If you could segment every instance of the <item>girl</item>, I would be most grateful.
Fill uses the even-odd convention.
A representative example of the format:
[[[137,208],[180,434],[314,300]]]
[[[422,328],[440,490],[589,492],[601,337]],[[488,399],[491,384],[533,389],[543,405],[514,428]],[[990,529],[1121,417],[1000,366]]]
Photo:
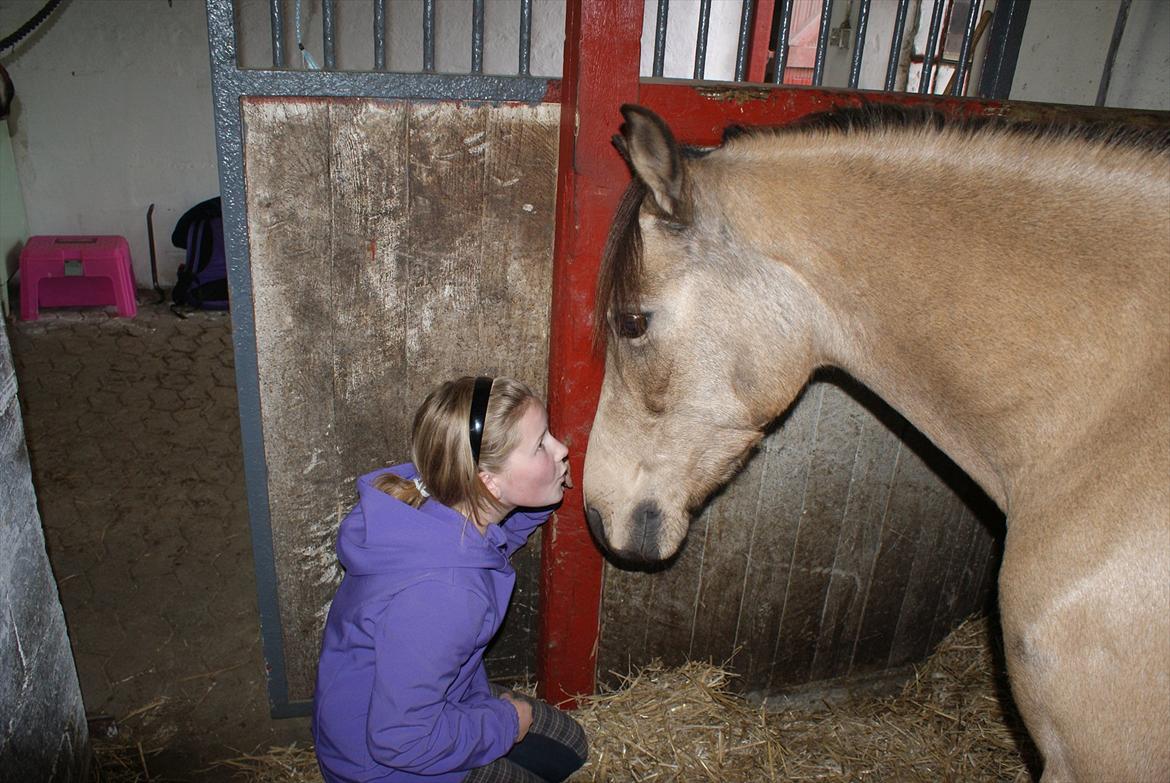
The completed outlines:
[[[567,449],[548,432],[544,406],[525,384],[508,378],[467,377],[444,383],[430,393],[415,415],[412,433],[413,463],[376,471],[358,479],[359,502],[341,524],[337,553],[346,573],[332,604],[324,633],[316,686],[313,731],[320,768],[326,781],[533,783],[562,780],[583,764],[588,754],[583,730],[570,716],[550,706],[490,685],[481,658],[506,613],[516,576],[508,559],[547,518],[569,484]]]

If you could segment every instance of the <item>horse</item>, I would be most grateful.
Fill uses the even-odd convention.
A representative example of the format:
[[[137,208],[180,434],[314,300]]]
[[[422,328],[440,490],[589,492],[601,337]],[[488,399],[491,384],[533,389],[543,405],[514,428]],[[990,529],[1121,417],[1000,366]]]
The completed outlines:
[[[997,589],[1004,655],[1014,701],[1044,761],[1041,781],[1170,781],[1170,135],[1160,131],[1037,129],[941,120],[936,115],[861,108],[784,128],[747,130],[708,150],[681,146],[662,117],[629,104],[616,143],[635,175],[618,207],[599,269],[595,325],[605,349],[605,371],[584,465],[585,515],[596,539],[621,561],[661,562],[676,554],[687,533],[690,514],[748,458],[768,425],[786,410],[819,367],[843,369],[897,410],[969,475],[1006,514],[1007,527]]]

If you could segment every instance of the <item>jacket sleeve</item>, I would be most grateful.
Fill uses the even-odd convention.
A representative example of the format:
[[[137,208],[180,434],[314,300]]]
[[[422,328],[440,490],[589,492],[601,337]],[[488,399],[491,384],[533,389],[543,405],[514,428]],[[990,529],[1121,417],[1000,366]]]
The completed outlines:
[[[449,692],[461,667],[473,656],[488,609],[484,600],[466,589],[436,580],[415,585],[396,595],[380,618],[376,629],[375,678],[367,719],[367,747],[374,760],[388,767],[418,774],[437,774],[483,766],[506,754],[514,743],[520,723],[514,707],[503,700],[479,693],[467,693],[465,702]]]
[[[553,512],[552,507],[526,512],[517,511],[512,514],[502,523],[501,528],[506,536],[505,555],[510,556],[526,543],[532,532],[549,518]]]

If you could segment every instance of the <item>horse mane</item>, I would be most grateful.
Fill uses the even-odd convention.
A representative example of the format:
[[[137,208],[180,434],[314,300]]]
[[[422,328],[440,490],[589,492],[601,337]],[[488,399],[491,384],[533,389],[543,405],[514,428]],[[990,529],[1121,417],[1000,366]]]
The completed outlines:
[[[1139,148],[1157,152],[1170,151],[1170,124],[1142,127],[1106,120],[1072,123],[1052,121],[1020,120],[1002,116],[972,115],[948,115],[928,106],[909,106],[865,101],[860,106],[839,108],[807,115],[783,126],[732,126],[724,131],[723,144],[739,138],[767,135],[779,136],[797,133],[824,132],[848,134],[902,129],[907,130],[929,129],[937,132],[952,131],[961,134],[980,135],[995,133],[1031,140],[1076,140],[1108,146]]]
[[[1074,140],[1111,147],[1139,149],[1161,155],[1170,152],[1170,125],[1139,127],[1104,121],[1073,124],[1049,122],[1018,121],[996,116],[949,116],[929,107],[908,107],[895,104],[867,102],[860,106],[835,109],[808,115],[784,126],[729,126],[724,132],[721,147],[735,144],[741,138],[817,133],[856,134],[894,129],[921,130],[976,135],[994,133],[1030,140]],[[642,237],[637,216],[648,188],[635,177],[622,196],[601,258],[594,314],[594,348],[600,348],[614,329],[608,313],[627,313],[640,311],[642,264]],[[701,158],[718,148],[682,146],[684,158]]]

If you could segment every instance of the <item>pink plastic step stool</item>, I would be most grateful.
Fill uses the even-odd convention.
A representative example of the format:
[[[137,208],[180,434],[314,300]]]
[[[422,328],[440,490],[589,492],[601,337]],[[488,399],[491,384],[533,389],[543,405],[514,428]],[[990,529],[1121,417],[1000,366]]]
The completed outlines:
[[[123,236],[65,236],[44,235],[31,237],[22,250],[20,258],[20,298],[22,320],[37,320],[39,307],[71,307],[115,305],[121,317],[133,317],[137,311],[135,285],[129,245]]]

